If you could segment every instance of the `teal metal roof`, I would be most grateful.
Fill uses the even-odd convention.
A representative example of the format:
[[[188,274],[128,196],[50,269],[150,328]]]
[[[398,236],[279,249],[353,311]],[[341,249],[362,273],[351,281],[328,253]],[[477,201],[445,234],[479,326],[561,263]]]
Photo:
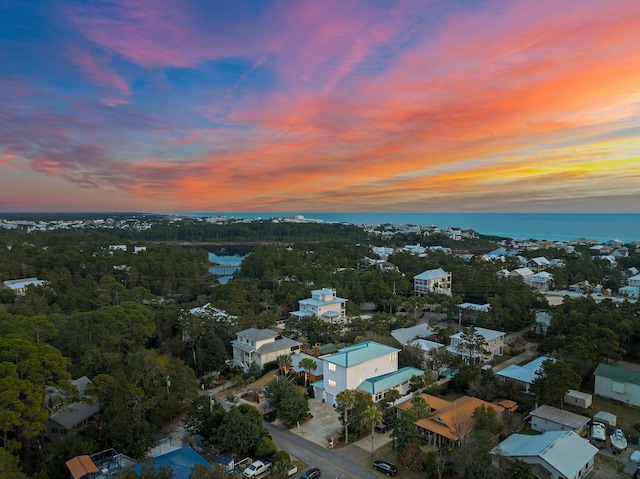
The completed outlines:
[[[343,367],[350,367],[364,362],[400,351],[400,349],[392,347],[371,341],[366,341],[343,348],[332,354],[322,357],[323,360],[334,363]]]
[[[594,372],[594,375],[609,378],[617,382],[627,383],[640,385],[640,371],[629,369],[619,365],[617,366],[601,363],[600,363]]]
[[[371,378],[364,381],[357,388],[370,394],[377,394],[389,390],[409,381],[414,376],[423,375],[425,371],[411,367],[405,367],[396,371]]]

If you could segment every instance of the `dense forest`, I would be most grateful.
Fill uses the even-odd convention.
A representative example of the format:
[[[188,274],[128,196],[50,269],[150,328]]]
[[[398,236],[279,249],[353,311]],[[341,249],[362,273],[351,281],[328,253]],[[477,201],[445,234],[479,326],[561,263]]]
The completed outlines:
[[[491,305],[489,312],[479,314],[474,324],[507,331],[528,330],[537,310],[551,310],[554,316],[551,330],[540,342],[541,351],[559,357],[586,379],[598,362],[640,358],[640,308],[637,304],[570,300],[550,309],[545,298],[519,281],[503,279],[496,274],[502,268],[515,266],[433,251],[422,257],[399,251],[388,258],[396,268],[379,268],[371,247],[401,245],[406,241],[487,252],[497,245],[486,239],[455,242],[440,234],[429,237],[402,236],[385,240],[369,237],[357,226],[260,222],[227,225],[171,223],[163,219],[142,231],[124,227],[128,217],[123,217],[119,228],[40,231],[0,230],[0,281],[37,276],[46,285],[28,287],[23,296],[0,287],[0,473],[3,477],[66,478],[65,460],[78,454],[88,454],[111,447],[132,457],[141,457],[165,424],[190,408],[200,383],[238,376],[240,372],[229,370],[230,343],[236,332],[249,327],[271,327],[297,309],[297,302],[319,287],[335,287],[339,296],[346,297],[351,324],[347,331],[312,317],[287,326],[311,345],[321,341],[347,345],[369,334],[386,341],[390,330],[413,324],[427,306],[434,307],[455,325],[460,320],[458,304],[468,302]],[[68,403],[78,398],[70,381],[85,375],[91,379],[90,393],[100,404],[99,420],[78,433],[50,440],[42,434],[49,412],[45,399],[53,387]],[[633,253],[615,268],[581,250],[572,255],[551,248],[543,252],[546,257],[563,259],[565,267],[552,269],[559,286],[584,281],[606,285],[615,291],[622,283],[623,268],[640,265],[637,253]],[[249,251],[239,271],[224,285],[209,273],[208,254],[214,243],[231,244]],[[431,268],[441,268],[453,274],[453,296],[416,298],[413,294],[413,275]],[[189,309],[208,304],[238,318],[234,321],[210,324],[190,321]],[[480,389],[472,370],[456,387]],[[373,305],[373,315],[363,316],[361,305]],[[127,251],[108,249],[113,244],[126,244]],[[404,354],[403,364],[414,364],[416,359]],[[133,245],[146,246],[146,250],[133,253]],[[541,252],[524,252],[524,257],[540,256]],[[189,341],[182,339],[188,324]]]

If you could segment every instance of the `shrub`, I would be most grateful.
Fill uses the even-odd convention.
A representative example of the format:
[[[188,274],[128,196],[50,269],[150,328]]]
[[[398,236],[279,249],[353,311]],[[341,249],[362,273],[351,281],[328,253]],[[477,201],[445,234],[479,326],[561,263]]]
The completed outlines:
[[[268,457],[273,455],[277,450],[275,444],[271,438],[267,436],[263,436],[257,443],[254,451],[256,456],[261,457]]]
[[[283,450],[278,450],[273,454],[272,458],[273,462],[284,461],[290,461],[290,456],[288,452]]]

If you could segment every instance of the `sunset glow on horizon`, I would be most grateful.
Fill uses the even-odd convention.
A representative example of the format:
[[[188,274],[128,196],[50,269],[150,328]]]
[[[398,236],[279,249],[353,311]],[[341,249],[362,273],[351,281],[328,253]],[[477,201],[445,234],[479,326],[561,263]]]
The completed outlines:
[[[128,0],[15,2],[1,4],[0,147],[0,211],[298,212],[640,212],[640,3],[623,0],[460,1],[242,1]]]

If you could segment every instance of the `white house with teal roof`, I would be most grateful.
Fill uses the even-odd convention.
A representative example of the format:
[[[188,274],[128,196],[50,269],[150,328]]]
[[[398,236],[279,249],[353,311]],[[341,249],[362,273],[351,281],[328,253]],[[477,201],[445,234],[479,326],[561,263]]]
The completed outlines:
[[[357,389],[371,394],[373,401],[377,402],[384,398],[385,393],[391,389],[395,389],[399,391],[402,396],[406,395],[409,391],[411,377],[420,376],[424,374],[423,370],[407,366],[396,371],[371,378],[364,381],[359,385]]]
[[[322,364],[323,379],[313,383],[315,397],[333,405],[335,401],[335,396],[345,389],[357,389],[366,381],[398,371],[398,357],[399,349],[371,341],[366,341],[343,348],[332,354],[321,356]]]

